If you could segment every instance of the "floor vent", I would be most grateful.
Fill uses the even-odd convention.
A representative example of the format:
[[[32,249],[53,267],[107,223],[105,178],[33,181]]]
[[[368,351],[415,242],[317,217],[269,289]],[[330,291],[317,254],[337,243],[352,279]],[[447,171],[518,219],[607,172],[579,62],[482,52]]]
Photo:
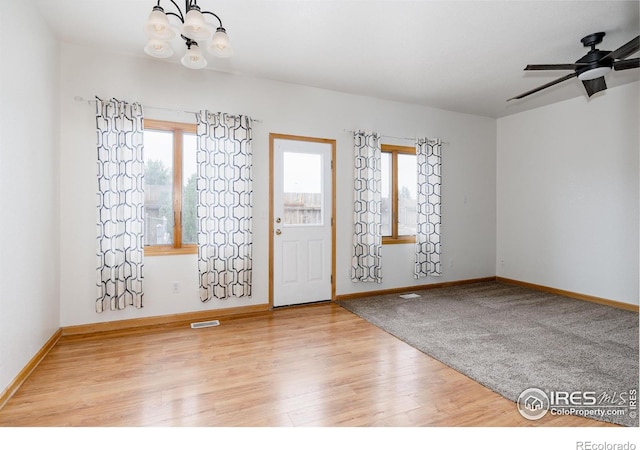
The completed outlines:
[[[219,326],[220,324],[219,320],[210,320],[212,321],[199,322],[191,323],[191,328],[202,328]]]
[[[413,293],[409,293],[411,294],[404,294],[399,296],[404,299],[419,298],[420,296],[420,295]]]

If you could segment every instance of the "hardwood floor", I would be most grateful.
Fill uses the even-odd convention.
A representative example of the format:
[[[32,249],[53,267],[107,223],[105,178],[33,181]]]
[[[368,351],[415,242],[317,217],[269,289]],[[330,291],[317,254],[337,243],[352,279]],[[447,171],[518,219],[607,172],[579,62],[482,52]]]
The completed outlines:
[[[210,328],[169,327],[80,337],[63,337],[13,397],[0,412],[0,426],[13,427],[203,426],[207,427],[394,426],[511,426],[515,427],[546,426],[573,427],[610,425],[602,422],[571,416],[546,416],[537,422],[522,418],[513,403],[332,303],[324,303],[276,310],[246,317],[221,320],[221,326]]]

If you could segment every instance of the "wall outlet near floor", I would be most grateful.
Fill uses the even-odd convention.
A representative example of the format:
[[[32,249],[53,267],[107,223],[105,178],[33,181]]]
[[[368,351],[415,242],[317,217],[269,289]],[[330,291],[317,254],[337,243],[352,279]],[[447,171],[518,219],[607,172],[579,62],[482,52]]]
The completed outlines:
[[[176,281],[175,280],[172,284],[172,290],[173,294],[178,294],[180,291],[180,283]]]

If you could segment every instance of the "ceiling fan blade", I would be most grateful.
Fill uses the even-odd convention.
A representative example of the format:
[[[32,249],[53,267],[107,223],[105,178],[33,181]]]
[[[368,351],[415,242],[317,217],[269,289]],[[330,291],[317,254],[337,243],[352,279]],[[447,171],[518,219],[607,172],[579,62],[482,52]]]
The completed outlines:
[[[613,65],[614,70],[624,70],[628,69],[639,68],[640,66],[640,58],[635,58],[633,59],[623,60],[614,62],[614,67]]]
[[[582,82],[586,90],[589,97],[596,93],[607,89],[606,83],[604,77],[604,76],[598,78],[590,80],[583,80]]]
[[[640,36],[637,36],[622,46],[606,55],[601,59],[609,59],[611,60],[622,59],[640,50]]]
[[[507,101],[516,99],[520,99],[527,96],[540,91],[544,89],[572,78],[578,76],[575,72],[570,74],[543,85],[512,98],[508,99]]]
[[[524,70],[575,70],[580,67],[587,64],[534,64],[532,65],[527,65]]]

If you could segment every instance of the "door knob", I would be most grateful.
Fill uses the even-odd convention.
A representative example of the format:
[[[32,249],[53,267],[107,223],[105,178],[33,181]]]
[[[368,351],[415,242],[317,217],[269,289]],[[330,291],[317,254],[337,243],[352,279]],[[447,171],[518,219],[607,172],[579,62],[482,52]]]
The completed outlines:
[[[283,232],[279,229],[276,229],[275,232],[276,235],[281,235],[282,233]]]

